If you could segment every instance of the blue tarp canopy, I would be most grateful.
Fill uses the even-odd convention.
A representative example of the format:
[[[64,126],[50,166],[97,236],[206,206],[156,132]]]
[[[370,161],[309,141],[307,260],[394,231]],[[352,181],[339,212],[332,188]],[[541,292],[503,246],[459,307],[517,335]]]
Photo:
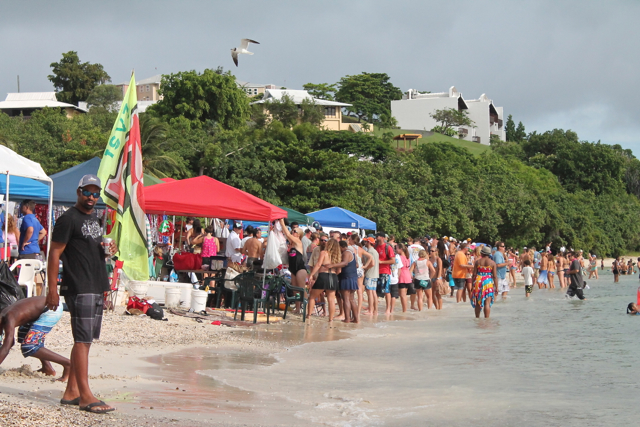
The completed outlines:
[[[53,204],[55,205],[72,206],[76,204],[78,197],[76,193],[80,179],[87,174],[97,174],[101,160],[97,157],[65,170],[49,176],[53,181],[54,185]],[[105,205],[100,197],[96,204],[96,208],[104,209]]]
[[[10,177],[10,196],[15,202],[15,198],[30,199],[39,199],[48,200],[49,196],[49,185],[33,179],[12,175]],[[7,174],[0,174],[0,194],[6,194],[6,184]]]
[[[325,228],[335,227],[338,228],[349,228],[356,229],[377,230],[377,226],[376,223],[370,220],[343,208],[333,207],[310,213],[309,214]]]

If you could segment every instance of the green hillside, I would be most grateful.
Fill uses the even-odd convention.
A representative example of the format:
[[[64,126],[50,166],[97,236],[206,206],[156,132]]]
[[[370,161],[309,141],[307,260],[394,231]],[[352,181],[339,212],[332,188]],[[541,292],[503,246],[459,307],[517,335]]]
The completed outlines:
[[[454,145],[466,148],[474,155],[478,155],[486,151],[491,150],[489,146],[452,137],[436,133],[419,139],[419,145],[428,142],[449,142]],[[374,129],[374,135],[381,136],[385,132],[391,132],[395,135],[398,135],[408,133],[419,133],[423,134],[423,131],[396,129],[388,129],[382,130],[378,129]],[[404,149],[404,143],[401,141],[397,141],[397,148]],[[409,147],[409,142],[407,142],[407,147]],[[394,148],[395,146],[396,141],[394,141]]]

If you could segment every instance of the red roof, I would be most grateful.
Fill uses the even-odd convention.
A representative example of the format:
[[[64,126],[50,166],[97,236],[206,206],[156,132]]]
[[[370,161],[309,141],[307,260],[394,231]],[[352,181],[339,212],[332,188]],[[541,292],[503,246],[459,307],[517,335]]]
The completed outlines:
[[[286,211],[243,191],[206,176],[200,176],[145,188],[145,213],[150,214],[187,215],[214,218],[256,221],[271,221],[287,217]]]

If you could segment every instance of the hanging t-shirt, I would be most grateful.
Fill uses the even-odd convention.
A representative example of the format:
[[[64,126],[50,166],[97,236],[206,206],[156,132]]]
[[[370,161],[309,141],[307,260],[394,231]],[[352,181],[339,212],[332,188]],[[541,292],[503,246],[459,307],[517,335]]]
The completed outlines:
[[[43,228],[39,221],[37,219],[34,214],[28,214],[24,216],[20,229],[20,238],[19,253],[20,255],[35,254],[40,254],[40,248],[38,242],[39,233]],[[27,244],[22,248],[23,243],[25,242],[26,232],[29,227],[33,227],[33,232]]]
[[[57,220],[52,235],[52,242],[67,244],[61,256],[64,266],[60,295],[67,296],[81,294],[100,294],[110,290],[105,261],[105,253],[102,244],[102,230],[95,213],[85,214],[73,206]]]

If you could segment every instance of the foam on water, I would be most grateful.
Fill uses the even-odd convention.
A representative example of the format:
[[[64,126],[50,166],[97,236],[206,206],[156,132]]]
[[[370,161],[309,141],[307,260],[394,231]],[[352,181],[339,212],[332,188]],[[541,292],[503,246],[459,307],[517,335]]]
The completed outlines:
[[[315,342],[291,348],[259,366],[228,369],[222,366],[196,372],[239,389],[285,399],[296,408],[295,417],[309,422],[342,427],[378,425],[493,426],[592,426],[636,423],[639,417],[640,317],[625,315],[625,305],[634,300],[638,278],[624,276],[614,285],[610,274],[604,273],[598,281],[590,281],[586,301],[566,300],[563,290],[534,290],[531,298],[525,299],[523,287],[510,291],[508,299],[494,303],[490,319],[475,319],[471,305],[446,302],[447,310],[439,312],[432,310],[414,316],[415,321],[379,322],[361,329],[351,329],[352,339],[327,342]]]

